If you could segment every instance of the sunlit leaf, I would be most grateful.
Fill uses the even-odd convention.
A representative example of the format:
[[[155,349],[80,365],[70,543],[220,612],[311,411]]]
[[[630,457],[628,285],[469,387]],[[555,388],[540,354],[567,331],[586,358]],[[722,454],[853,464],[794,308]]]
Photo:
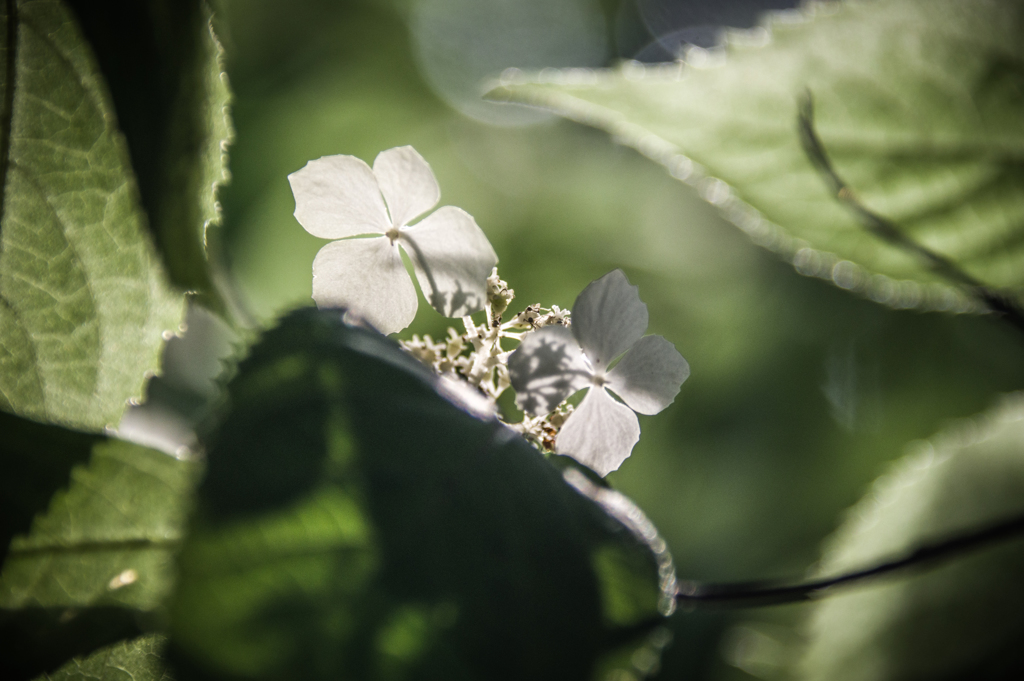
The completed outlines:
[[[102,436],[81,433],[56,426],[42,424],[0,412],[0,475],[0,567],[4,562],[10,541],[15,535],[27,533],[36,514],[46,510],[54,493],[67,486],[73,466],[88,462],[93,447],[103,440]]]
[[[305,310],[291,314],[255,346],[228,387],[231,401],[207,442],[208,467],[198,494],[197,509],[179,560],[179,582],[170,606],[172,643],[182,676],[261,679],[282,678],[587,678],[600,655],[654,627],[665,604],[658,569],[670,590],[671,562],[638,536],[658,536],[648,524],[629,532],[623,522],[638,523],[629,501],[572,471],[572,487],[542,455],[492,418],[476,417],[437,394],[434,377],[393,343],[375,332],[343,326],[340,313]]]
[[[814,610],[809,627],[810,640],[801,665],[804,679],[840,681],[922,678],[1005,678],[1009,669],[1019,670],[1024,661],[1021,614],[1024,609],[1024,585],[1019,578],[1024,570],[1024,543],[1016,541],[974,553],[920,574],[905,574],[828,596]],[[1024,404],[1018,396],[990,415],[951,429],[900,461],[892,472],[879,479],[830,541],[820,568],[821,574],[833,574],[867,565],[922,544],[1011,517],[1024,511]]]
[[[157,451],[111,439],[95,446],[88,464],[72,469],[70,487],[55,496],[46,512],[37,516],[29,533],[13,539],[0,579],[3,589],[0,602],[5,609],[32,606],[85,606],[93,604],[115,604],[146,609],[156,606],[167,587],[170,552],[179,540],[184,500],[190,486],[192,465]]]
[[[29,417],[94,430],[117,423],[128,399],[141,397],[145,373],[156,370],[164,333],[175,331],[183,313],[183,297],[172,292],[150,242],[124,143],[116,125],[109,98],[87,45],[66,8],[57,0],[7,2],[0,12],[0,85],[4,105],[0,111],[0,181],[3,185],[0,230],[0,408]]]
[[[98,439],[87,460],[71,469],[67,488],[56,493],[46,510],[37,514],[28,532],[13,538],[0,574],[0,637],[12,645],[0,661],[5,677],[24,678],[55,667],[71,657],[138,632],[165,598],[172,583],[173,554],[181,538],[181,527],[194,477],[194,464],[123,441]],[[24,452],[48,459],[57,467],[60,452]],[[4,474],[19,467],[4,454]],[[57,438],[40,439],[37,444],[59,446]]]
[[[543,106],[609,132],[667,167],[673,175],[690,183],[757,242],[790,257],[799,270],[899,307],[968,309],[971,303],[944,285],[916,257],[871,235],[833,196],[802,150],[797,131],[798,100],[808,91],[814,96],[817,129],[839,172],[867,207],[890,219],[917,242],[960,263],[966,271],[990,285],[1021,290],[1024,285],[1024,71],[1024,4],[1018,2],[937,0],[878,0],[854,3],[822,3],[780,16],[763,28],[732,35],[723,51],[690,50],[688,63],[647,66],[631,62],[611,71],[545,71],[536,76],[508,75],[490,96]]]
[[[84,658],[71,660],[56,671],[39,677],[40,681],[44,679],[48,681],[171,681],[172,677],[165,669],[161,655],[165,639],[157,635],[149,635],[109,646],[99,650]]]

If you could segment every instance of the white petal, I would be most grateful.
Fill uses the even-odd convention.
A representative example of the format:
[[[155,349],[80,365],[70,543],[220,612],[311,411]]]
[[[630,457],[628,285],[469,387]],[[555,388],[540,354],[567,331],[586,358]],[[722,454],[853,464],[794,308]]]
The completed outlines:
[[[648,307],[640,301],[637,287],[630,284],[622,271],[617,269],[588,285],[575,301],[572,311],[572,330],[584,351],[597,370],[605,369],[612,360],[630,347],[642,337],[648,325]]]
[[[516,404],[522,411],[535,415],[549,413],[567,397],[590,384],[591,375],[578,344],[570,331],[564,327],[553,326],[544,328],[526,335],[519,346],[508,358],[508,366],[511,383],[516,392]]]
[[[580,405],[561,428],[556,440],[556,451],[571,457],[603,476],[617,469],[630,454],[633,447],[639,440],[640,430],[636,415],[629,408],[614,400],[602,387],[591,388]]]
[[[313,263],[313,297],[319,308],[343,307],[360,316],[384,334],[391,333],[404,329],[414,318],[418,303],[414,286],[403,264],[398,249],[385,237],[351,239],[329,243],[320,250]]]
[[[461,317],[483,309],[486,299],[486,280],[497,261],[497,257],[489,241],[470,215],[458,207],[444,206],[414,226],[402,230],[400,238],[414,265],[420,285],[429,303],[441,314],[448,317]]]
[[[320,238],[335,239],[370,233],[384,234],[390,227],[386,209],[374,174],[367,164],[354,156],[334,155],[311,161],[304,167],[288,176],[296,203],[295,217],[308,232]]]
[[[656,414],[671,404],[690,372],[688,364],[672,343],[660,336],[652,335],[641,338],[623,357],[609,373],[607,386],[635,411],[644,414]]]
[[[390,212],[393,226],[400,227],[434,207],[440,198],[440,191],[435,177],[426,161],[410,145],[391,149],[381,152],[374,161],[373,170]]]

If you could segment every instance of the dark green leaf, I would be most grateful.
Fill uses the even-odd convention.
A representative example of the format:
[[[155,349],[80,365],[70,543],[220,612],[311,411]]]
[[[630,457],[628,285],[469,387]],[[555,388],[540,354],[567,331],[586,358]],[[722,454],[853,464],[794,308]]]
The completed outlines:
[[[916,257],[872,235],[832,195],[803,152],[797,132],[798,101],[808,89],[815,97],[817,129],[839,172],[869,208],[890,219],[917,242],[957,261],[965,270],[991,286],[1024,289],[1024,40],[1024,2],[993,0],[880,0],[861,3],[818,3],[750,32],[734,34],[723,52],[690,51],[689,62],[654,66],[631,63],[612,71],[568,70],[506,80],[491,96],[544,106],[609,132],[669,168],[673,175],[696,185],[702,195],[759,243],[790,257],[798,269],[897,306],[966,310],[971,304],[939,280]]]
[[[343,325],[340,312],[306,310],[293,313],[258,343],[229,386],[230,403],[215,431],[206,440],[209,466],[199,490],[198,507],[180,557],[178,586],[171,602],[172,644],[183,676],[202,678],[491,678],[587,678],[600,655],[649,629],[659,619],[659,569],[671,580],[671,562],[563,480],[561,473],[523,440],[491,418],[479,419],[440,396],[433,376],[389,340],[373,332]],[[611,490],[604,494],[574,470],[575,485],[624,515],[629,503]]]
[[[1024,544],[1018,540],[967,556],[919,575],[897,575],[888,580],[831,595],[816,606],[810,621],[810,640],[802,664],[803,678],[825,681],[954,678],[1013,678],[1008,671],[1024,665],[1024,632],[1021,615],[1024,610]],[[1018,396],[993,414],[950,430],[901,460],[892,472],[878,480],[831,540],[820,568],[821,574],[834,574],[868,565],[926,542],[958,534],[1022,513],[1024,509],[1024,404]]]
[[[232,136],[229,113],[230,94],[222,65],[222,50],[212,25],[212,12],[206,0],[69,0],[94,51],[111,91],[112,100],[127,141],[143,202],[173,284],[198,293],[200,301],[221,312],[225,311],[219,253],[214,252],[217,236],[211,228],[221,221],[216,196],[218,189],[228,178],[226,150]]]
[[[118,422],[128,399],[141,396],[146,373],[157,369],[163,333],[175,331],[183,313],[183,298],[169,288],[148,236],[124,142],[116,126],[108,95],[89,50],[67,9],[57,0],[8,1],[0,12],[0,38],[3,42],[0,93],[0,183],[4,184],[0,226],[0,408],[29,417],[97,431]]]

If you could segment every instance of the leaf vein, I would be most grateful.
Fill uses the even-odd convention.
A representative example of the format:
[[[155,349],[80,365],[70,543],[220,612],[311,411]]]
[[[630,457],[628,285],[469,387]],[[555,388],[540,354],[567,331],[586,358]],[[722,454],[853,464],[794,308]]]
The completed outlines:
[[[67,224],[60,216],[50,197],[39,184],[34,174],[29,169],[22,167],[19,163],[11,161],[11,169],[18,171],[29,185],[35,190],[49,210],[53,218],[61,227],[61,232],[68,246],[70,255],[84,274],[83,289],[88,299],[91,312],[90,319],[98,323],[101,335],[103,330],[103,324],[99,316],[99,311],[96,298],[90,283],[89,270],[73,240],[74,229],[69,230]],[[98,371],[93,374],[91,387],[94,391],[98,386],[99,376]],[[34,354],[38,357],[36,350],[37,343],[34,334],[27,334],[34,348]],[[41,380],[45,403],[47,394],[45,381]],[[38,359],[34,364],[38,373]]]

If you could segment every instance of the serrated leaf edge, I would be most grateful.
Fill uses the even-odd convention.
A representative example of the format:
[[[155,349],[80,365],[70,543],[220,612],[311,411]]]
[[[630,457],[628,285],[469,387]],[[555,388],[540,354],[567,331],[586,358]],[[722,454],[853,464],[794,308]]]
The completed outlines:
[[[208,17],[206,23],[208,32],[214,48],[214,55],[218,71],[217,77],[222,81],[227,93],[227,98],[223,105],[221,112],[226,133],[222,138],[217,141],[221,151],[221,176],[212,183],[211,190],[215,214],[214,218],[207,220],[203,227],[203,241],[204,249],[209,249],[208,236],[209,228],[214,225],[220,225],[223,220],[222,207],[218,199],[220,190],[231,181],[231,175],[229,165],[229,148],[235,139],[235,131],[229,109],[233,99],[232,92],[228,83],[228,74],[225,64],[226,52],[216,32],[214,24],[215,18],[215,13],[209,2],[204,1],[203,6]]]
[[[813,2],[796,9],[770,12],[763,16],[762,24],[750,29],[731,29],[724,34],[722,45],[711,49],[691,47],[675,62],[649,65],[629,59],[612,69],[568,68],[560,69],[548,68],[531,75],[514,68],[505,70],[498,80],[485,87],[486,97],[497,100],[512,101],[548,110],[570,120],[608,132],[615,142],[632,148],[667,169],[672,177],[694,188],[702,199],[717,208],[722,217],[740,229],[756,244],[776,254],[789,263],[802,275],[825,280],[861,296],[894,309],[911,309],[959,314],[986,312],[986,307],[957,287],[938,282],[922,283],[871,272],[860,265],[828,251],[813,248],[806,240],[792,236],[781,226],[769,220],[758,210],[738,197],[734,188],[724,181],[709,174],[704,166],[685,155],[678,146],[641,126],[627,121],[621,114],[563,92],[519,90],[513,97],[509,86],[552,85],[600,85],[603,75],[617,73],[627,80],[663,79],[667,82],[678,82],[686,77],[687,69],[706,70],[725,66],[729,49],[758,49],[771,46],[774,27],[787,27],[838,12],[843,2]]]
[[[76,34],[88,48],[81,58],[91,71],[76,73],[80,83],[90,97],[98,97],[97,108],[110,133],[121,164],[127,169],[123,187],[130,195],[139,212],[145,249],[151,264],[149,282],[150,303],[164,299],[164,303],[169,304],[172,297],[179,306],[177,329],[165,329],[160,332],[162,341],[155,349],[155,368],[144,371],[137,389],[132,391],[124,400],[119,420],[129,408],[144,403],[149,380],[162,371],[162,356],[167,341],[182,334],[185,309],[184,299],[172,286],[147,229],[149,217],[143,209],[137,181],[125,138],[112,106],[112,98],[106,82],[103,78],[91,46],[82,36],[80,27],[63,2],[58,2],[58,6],[69,16]],[[102,432],[108,435],[117,435],[116,423],[107,423],[101,428],[54,417],[46,405],[47,399],[44,394],[44,410],[42,414],[17,411],[10,412],[49,423],[86,429],[91,432]],[[17,50],[13,45],[8,55],[9,83],[3,109],[4,124],[9,130],[10,118],[14,115],[15,81],[12,75],[16,68]],[[15,45],[19,37],[16,22],[24,21],[19,13],[20,5],[12,3],[15,12],[8,14],[8,39]],[[5,183],[7,168],[11,164],[9,133],[4,135],[1,151],[4,172],[0,177]],[[0,303],[17,316],[18,312],[0,293]],[[28,335],[34,358],[36,356],[37,340]],[[0,198],[0,218],[5,210],[5,201]],[[33,370],[38,374],[38,360],[33,360]],[[150,308],[150,320],[154,314]],[[89,298],[96,300],[91,292]]]

